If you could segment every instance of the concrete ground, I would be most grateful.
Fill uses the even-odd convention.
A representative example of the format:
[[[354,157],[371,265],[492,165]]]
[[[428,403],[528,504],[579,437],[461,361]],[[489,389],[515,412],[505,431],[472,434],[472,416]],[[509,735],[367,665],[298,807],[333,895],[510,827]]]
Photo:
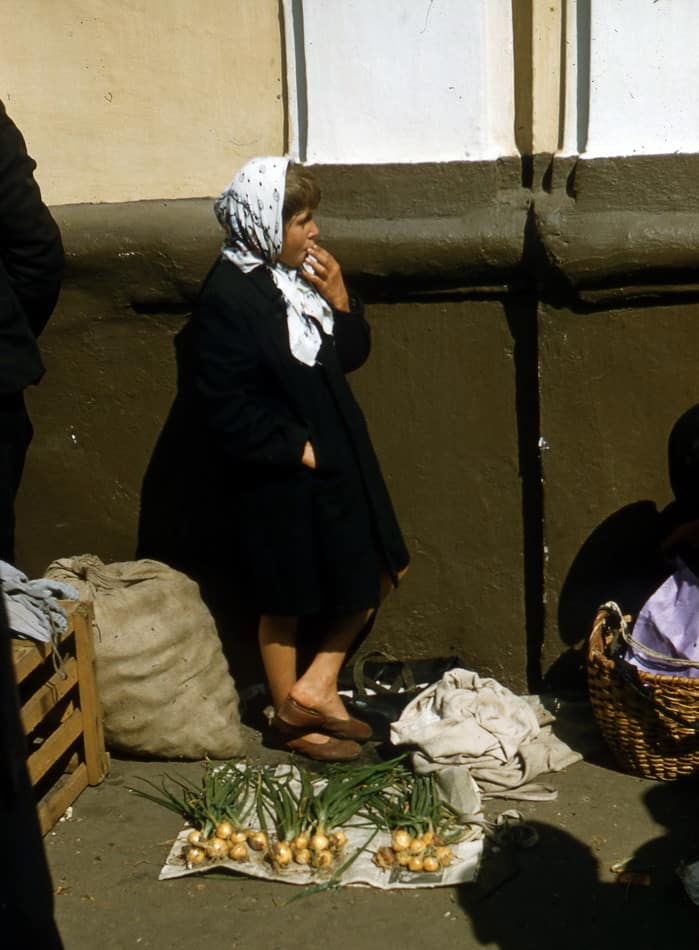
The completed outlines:
[[[322,892],[289,902],[301,889],[221,871],[160,882],[157,877],[181,824],[176,815],[128,791],[140,775],[156,780],[164,774],[180,774],[199,781],[201,764],[133,761],[112,756],[110,775],[102,785],[87,789],[74,804],[71,817],[60,821],[44,839],[55,890],[55,915],[67,950],[190,950],[195,947],[303,950],[328,944],[334,950],[454,946],[467,950],[484,947],[508,950],[656,950],[699,946],[699,909],[688,897],[675,871],[681,861],[699,858],[699,781],[658,783],[617,772],[597,733],[586,703],[578,701],[566,705],[557,729],[586,756],[583,761],[545,780],[560,792],[556,801],[544,803],[492,802],[485,811],[492,818],[508,807],[517,807],[538,832],[538,844],[524,850],[510,843],[497,851],[488,845],[477,882],[463,886],[388,892],[358,886]],[[245,727],[250,761],[277,762],[286,756],[263,747],[256,729]],[[623,884],[611,866],[630,859],[635,877]],[[377,754],[368,747],[365,758]]]

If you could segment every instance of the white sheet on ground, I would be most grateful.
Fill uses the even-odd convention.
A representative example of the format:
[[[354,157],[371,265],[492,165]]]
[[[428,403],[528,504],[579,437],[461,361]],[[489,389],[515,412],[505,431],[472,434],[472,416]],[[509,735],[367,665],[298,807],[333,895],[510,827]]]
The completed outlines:
[[[482,678],[469,669],[453,669],[411,701],[391,728],[391,742],[397,746],[414,746],[413,764],[417,772],[435,771],[443,796],[459,811],[473,813],[479,811],[480,801],[479,792],[485,798],[503,798],[546,801],[556,798],[556,790],[533,781],[543,774],[559,771],[580,760],[581,756],[556,736],[551,728],[554,718],[535,696],[518,697],[492,678]]]

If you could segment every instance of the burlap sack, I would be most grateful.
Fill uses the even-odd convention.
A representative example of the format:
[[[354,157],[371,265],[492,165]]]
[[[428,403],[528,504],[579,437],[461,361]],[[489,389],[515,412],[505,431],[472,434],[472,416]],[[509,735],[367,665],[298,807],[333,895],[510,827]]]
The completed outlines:
[[[238,696],[224,656],[214,621],[200,595],[198,585],[186,576],[157,561],[141,560],[106,565],[95,555],[85,555],[52,561],[44,576],[72,584],[80,591],[82,599],[93,601],[96,627],[95,640],[97,689],[103,709],[106,744],[114,750],[141,756],[170,759],[228,758],[242,753],[243,741],[240,725]]]

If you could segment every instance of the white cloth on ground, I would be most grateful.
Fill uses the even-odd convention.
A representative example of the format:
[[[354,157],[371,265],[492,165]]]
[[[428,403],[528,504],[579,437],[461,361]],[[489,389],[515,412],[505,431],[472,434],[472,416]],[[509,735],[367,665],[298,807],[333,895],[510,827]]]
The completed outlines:
[[[80,595],[76,588],[69,584],[45,578],[29,580],[26,575],[8,562],[0,561],[0,581],[10,630],[14,635],[49,643],[53,641],[56,634],[62,634],[67,628],[67,619],[65,611],[56,598],[71,600],[78,600]]]
[[[492,678],[480,678],[475,672],[464,669],[452,669],[411,701],[391,728],[391,740],[394,745],[414,746],[413,764],[418,772],[435,771],[442,792],[451,804],[454,794],[465,803],[477,804],[473,788],[474,783],[484,798],[502,798],[545,801],[556,798],[556,789],[532,783],[539,775],[564,769],[582,758],[554,734],[551,725],[555,718],[536,697],[519,697]]]

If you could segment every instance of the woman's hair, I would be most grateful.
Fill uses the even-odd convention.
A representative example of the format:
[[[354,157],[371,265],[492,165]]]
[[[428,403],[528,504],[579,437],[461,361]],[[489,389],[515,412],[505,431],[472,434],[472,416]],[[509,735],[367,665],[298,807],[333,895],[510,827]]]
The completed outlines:
[[[668,456],[669,478],[675,499],[688,509],[695,511],[699,510],[699,404],[685,411],[674,424],[668,440]]]
[[[284,200],[282,212],[283,225],[287,224],[293,216],[308,208],[314,210],[320,202],[321,196],[320,186],[311,172],[304,166],[290,162],[287,167]]]

